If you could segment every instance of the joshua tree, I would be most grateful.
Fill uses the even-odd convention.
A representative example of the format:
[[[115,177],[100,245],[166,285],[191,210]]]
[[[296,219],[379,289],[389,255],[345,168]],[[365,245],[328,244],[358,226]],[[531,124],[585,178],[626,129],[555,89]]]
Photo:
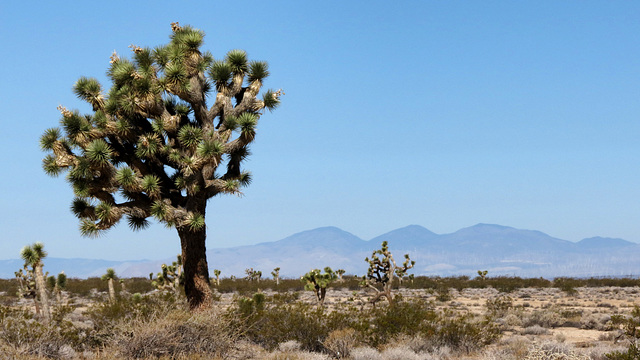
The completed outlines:
[[[363,277],[361,285],[373,289],[376,293],[370,301],[373,305],[382,297],[386,297],[390,305],[393,306],[392,286],[394,277],[401,278],[406,275],[407,271],[415,265],[415,261],[411,261],[408,254],[405,254],[405,260],[402,266],[398,266],[388,248],[388,243],[384,240],[380,249],[373,252],[371,258],[364,258],[369,265],[367,275]]]
[[[128,292],[126,288],[126,284],[124,279],[119,279],[119,281],[121,288],[121,293],[125,293],[128,294]]]
[[[343,269],[339,269],[335,271],[335,272],[338,278],[338,281],[342,282],[343,280],[343,275],[344,275],[346,271]]]
[[[260,279],[262,275],[262,273],[261,271],[257,271],[252,268],[247,268],[244,273],[248,275],[244,278],[247,280],[251,281],[255,281],[259,282]]]
[[[157,280],[152,282],[153,286],[160,290],[172,290],[178,292],[180,288],[180,284],[184,281],[182,274],[183,274],[182,269],[181,256],[177,255],[177,260],[170,265],[162,264],[161,268],[161,272],[157,273]],[[150,274],[151,279],[153,274]]]
[[[80,232],[86,236],[96,236],[115,225],[124,217],[133,231],[147,228],[149,216],[177,230],[180,239],[185,277],[184,288],[190,307],[194,310],[210,307],[211,293],[205,243],[206,236],[205,213],[208,200],[219,194],[241,195],[241,189],[251,182],[250,174],[242,170],[241,164],[250,154],[249,147],[255,138],[257,122],[266,109],[272,110],[278,106],[283,91],[268,90],[258,99],[264,81],[269,74],[266,62],[248,60],[246,51],[230,50],[224,58],[216,59],[209,53],[200,50],[204,37],[202,30],[173,23],[169,44],[151,49],[132,45],[133,59],[120,58],[114,51],[107,72],[113,87],[105,94],[97,79],[82,77],[73,86],[74,93],[93,107],[93,113],[84,115],[60,106],[62,130],[55,128],[46,130],[39,142],[43,150],[53,152],[43,159],[43,169],[53,177],[68,169],[68,179],[76,195],[70,208],[80,220]]]
[[[38,304],[36,288],[36,282],[34,274],[32,269],[29,269],[28,265],[25,264],[24,268],[14,273],[17,280],[19,286],[17,294],[19,298],[32,299],[34,300],[35,313],[39,315],[40,313],[40,309]]]
[[[276,267],[271,273],[271,274],[276,282],[276,286],[280,285],[279,284],[280,276],[279,278],[280,267]]]
[[[220,279],[221,271],[218,269],[214,269],[214,275],[216,279],[216,285],[219,286],[220,286]]]
[[[336,273],[332,271],[331,267],[324,267],[324,274],[318,269],[314,269],[309,272],[301,277],[301,281],[305,284],[305,290],[315,291],[317,298],[319,302],[319,306],[322,307],[324,303],[326,293],[326,289],[328,285],[332,282],[337,279]]]
[[[44,320],[45,322],[49,322],[51,316],[48,296],[46,288],[45,279],[43,272],[43,267],[44,265],[42,260],[47,256],[43,243],[37,241],[36,243],[23,247],[21,251],[21,256],[24,261],[24,267],[26,271],[29,266],[35,279],[35,285],[41,306]]]
[[[479,270],[477,272],[479,276],[483,281],[485,280],[488,273],[488,271],[486,270],[483,271]]]
[[[59,304],[61,304],[62,296],[62,290],[66,288],[67,277],[63,270],[57,277],[53,276],[49,276],[47,279],[47,284],[50,289],[55,293],[57,302]]]
[[[116,298],[115,297],[115,293],[114,282],[117,278],[115,271],[113,268],[108,268],[106,272],[107,273],[102,276],[102,280],[108,282],[109,297],[111,302],[115,302]]]

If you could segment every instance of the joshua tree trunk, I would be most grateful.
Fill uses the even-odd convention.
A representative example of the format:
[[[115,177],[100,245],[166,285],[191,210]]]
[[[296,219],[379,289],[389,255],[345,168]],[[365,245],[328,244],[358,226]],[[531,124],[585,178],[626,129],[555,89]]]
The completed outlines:
[[[58,304],[62,304],[62,294],[60,289],[56,289],[56,299]]]
[[[113,278],[109,278],[108,281],[109,297],[111,302],[115,302],[115,293],[114,284],[114,280]]]
[[[48,323],[51,317],[49,304],[43,272],[43,266],[41,262],[40,262],[35,265],[35,273],[36,287],[39,294],[42,310],[44,321],[46,323]]]
[[[208,266],[206,258],[206,231],[205,227],[193,231],[188,228],[182,227],[177,229],[181,240],[182,256],[184,267],[184,287],[186,296],[189,301],[189,305],[192,310],[201,310],[209,308],[211,305],[212,294],[209,285],[209,277]]]
[[[176,276],[174,280],[174,288],[176,293],[178,293],[180,288],[179,286],[180,284],[180,278],[182,274],[182,265],[178,263],[176,266]]]

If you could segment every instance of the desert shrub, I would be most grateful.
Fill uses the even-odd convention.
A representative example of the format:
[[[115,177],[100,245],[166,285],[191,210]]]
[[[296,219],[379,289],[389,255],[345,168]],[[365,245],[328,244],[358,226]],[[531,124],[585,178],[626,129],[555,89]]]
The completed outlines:
[[[607,322],[611,319],[611,316],[606,314],[594,314],[589,312],[582,315],[580,319],[580,328],[584,329],[588,329],[605,330]]]
[[[297,352],[293,352],[283,353],[275,352],[260,358],[266,360],[330,360],[331,358],[327,355],[323,354],[304,351],[299,351]]]
[[[499,318],[503,317],[507,314],[509,310],[513,308],[513,300],[511,297],[502,295],[504,296],[500,296],[488,299],[486,302],[487,313],[491,316]]]
[[[233,293],[235,292],[243,296],[255,293],[265,289],[271,289],[274,291],[281,293],[300,291],[304,291],[304,286],[299,279],[285,279],[281,278],[277,287],[275,281],[270,279],[262,279],[259,281],[252,281],[241,278],[220,278],[220,286],[215,286],[216,290],[221,293]]]
[[[625,351],[614,351],[610,353],[605,354],[606,359],[613,360],[635,360],[640,359],[640,348],[637,342],[631,342]]]
[[[7,298],[13,300],[17,297],[19,286],[17,279],[0,279],[0,298]]]
[[[508,327],[522,326],[523,322],[522,317],[514,313],[508,313],[503,319],[503,323]]]
[[[549,341],[534,345],[530,348],[524,360],[546,360],[550,359],[557,360],[589,360],[588,356],[577,353],[570,347],[572,346],[563,343],[553,342]]]
[[[300,351],[301,347],[300,343],[294,340],[290,340],[280,343],[278,346],[278,350],[281,352],[295,352]]]
[[[407,335],[422,334],[428,336],[433,335],[435,331],[433,324],[437,322],[438,316],[436,312],[432,309],[432,305],[424,301],[413,300],[397,302],[393,307],[386,306],[374,308],[366,312],[362,312],[356,327],[363,335],[367,344],[376,347],[380,346],[403,334]]]
[[[156,289],[152,285],[151,281],[147,278],[136,277],[132,278],[123,279],[126,287],[127,292],[132,294],[137,293],[143,294],[151,292]]]
[[[580,286],[584,285],[584,281],[578,279],[563,277],[558,277],[560,278],[555,278],[553,282],[553,286],[563,291],[568,295],[572,296],[577,294],[576,288],[580,287]]]
[[[640,278],[631,278],[625,277],[627,278],[590,278],[584,280],[584,286],[595,287],[606,287],[604,286],[613,287],[635,287],[640,286]]]
[[[375,349],[367,346],[364,346],[355,348],[351,352],[351,359],[356,360],[384,360],[383,356]]]
[[[494,342],[500,337],[500,332],[497,326],[488,319],[476,319],[470,314],[457,315],[451,316],[444,314],[435,325],[435,336],[438,341],[439,348],[445,346],[458,351],[469,353]]]
[[[384,349],[381,354],[384,360],[423,360],[425,356],[421,356],[412,351],[410,348],[404,347],[391,347]]]
[[[549,334],[549,330],[539,325],[531,325],[533,326],[525,327],[522,332],[522,333],[526,335],[544,335]]]
[[[545,328],[554,328],[562,325],[565,321],[563,317],[559,313],[553,309],[546,309],[542,310],[534,310],[523,319],[523,327],[529,327],[534,325],[538,325]]]
[[[50,323],[44,324],[36,321],[31,313],[27,311],[0,306],[0,343],[7,347],[9,352],[19,356],[57,358],[73,356],[76,349],[80,349],[85,339],[85,335],[73,326],[71,322],[64,319],[64,315],[68,313],[68,307],[54,309]]]
[[[69,294],[74,295],[81,297],[89,297],[93,290],[95,289],[100,292],[108,292],[108,287],[107,283],[103,281],[98,277],[92,277],[87,279],[69,278],[67,280],[66,286],[66,290]]]
[[[231,307],[226,315],[226,319],[248,339],[270,350],[275,349],[280,342],[294,340],[300,343],[303,350],[312,351],[319,351],[323,349],[322,341],[327,337],[329,330],[326,324],[325,314],[322,309],[314,309],[311,305],[302,303],[282,304],[275,306],[266,306],[262,311],[257,311],[253,308],[247,308],[246,301],[240,300],[236,305]]]
[[[445,302],[449,301],[453,298],[452,297],[450,289],[451,288],[446,285],[442,284],[435,289],[436,295],[436,300],[441,302]]]
[[[350,356],[351,349],[355,348],[359,344],[358,335],[354,329],[350,328],[343,329],[335,330],[329,333],[326,339],[323,343],[324,347],[334,356],[337,358],[346,358]]]
[[[191,313],[185,309],[173,309],[167,313],[155,313],[151,318],[139,318],[117,324],[114,337],[109,342],[109,346],[123,358],[151,358],[160,357],[177,358],[195,355],[220,356],[231,353],[235,348],[234,344],[238,337],[224,322],[219,320],[219,314],[215,311],[206,311]]]
[[[276,293],[267,299],[275,303],[290,303],[294,302],[298,300],[300,296],[300,293],[296,291],[292,291],[294,292],[286,292]]]
[[[186,304],[184,297],[178,297],[173,293],[162,293],[158,292],[145,295],[135,294],[128,297],[118,297],[116,302],[104,301],[94,302],[84,313],[84,314],[93,325],[88,337],[85,342],[92,347],[102,346],[113,338],[116,334],[114,324],[147,320],[172,310],[185,308]]]

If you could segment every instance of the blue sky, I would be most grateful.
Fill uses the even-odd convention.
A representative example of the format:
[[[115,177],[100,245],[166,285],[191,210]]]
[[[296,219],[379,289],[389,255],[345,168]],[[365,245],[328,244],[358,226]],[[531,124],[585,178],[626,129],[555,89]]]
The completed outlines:
[[[161,1],[65,2],[3,2],[0,6],[0,32],[3,48],[0,64],[0,97],[3,110],[0,149],[2,172],[0,259],[17,258],[22,245],[43,240],[50,256],[114,259],[167,258],[179,252],[178,234],[159,225],[135,234],[123,223],[99,239],[83,239],[69,207],[73,194],[64,177],[50,178],[41,170],[40,136],[46,128],[58,126],[58,104],[86,112],[90,108],[75,98],[70,88],[80,76],[96,77],[108,88],[105,72],[112,52],[129,55],[128,45],[157,46],[167,42],[172,21],[200,28],[207,34],[204,47],[220,58],[230,49],[244,48],[252,59],[269,61],[271,74],[265,86],[286,91],[281,108],[262,117],[248,167],[255,179],[243,196],[210,199],[207,215],[208,247],[225,247],[278,240],[297,232],[331,224],[366,239],[409,224],[422,225],[437,233],[447,233],[482,222],[543,231],[555,237],[574,241],[593,236],[610,236],[640,242],[640,142],[640,3],[627,1],[533,2],[487,1],[276,1],[263,2],[188,1],[183,3]]]

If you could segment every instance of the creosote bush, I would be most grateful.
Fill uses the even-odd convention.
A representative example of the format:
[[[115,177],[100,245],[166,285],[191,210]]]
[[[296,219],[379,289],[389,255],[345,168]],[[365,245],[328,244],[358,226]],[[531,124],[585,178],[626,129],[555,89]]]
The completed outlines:
[[[248,305],[249,299],[239,301],[229,309],[226,318],[235,328],[239,328],[245,338],[270,350],[274,349],[283,341],[294,340],[300,343],[303,351],[326,351],[335,353],[337,348],[345,349],[341,343],[355,343],[375,347],[380,347],[402,336],[418,336],[430,338],[434,347],[446,346],[464,352],[469,352],[498,340],[500,330],[486,318],[477,318],[471,315],[457,315],[450,312],[436,311],[430,303],[418,300],[409,301],[398,299],[394,306],[381,306],[369,309],[363,309],[347,306],[338,306],[332,311],[299,302],[292,303],[268,302],[259,310]]]

